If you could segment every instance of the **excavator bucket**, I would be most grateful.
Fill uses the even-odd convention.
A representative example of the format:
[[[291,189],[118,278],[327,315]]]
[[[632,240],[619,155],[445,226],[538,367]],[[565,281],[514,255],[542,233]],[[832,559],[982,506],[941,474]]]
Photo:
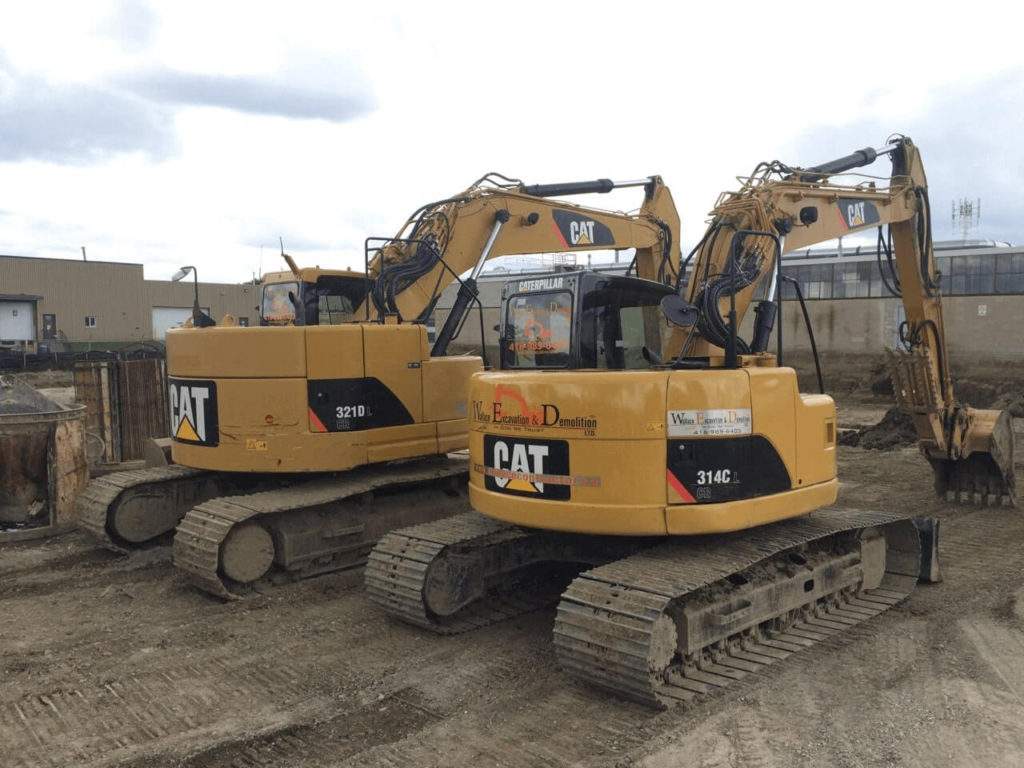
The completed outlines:
[[[1024,471],[1024,419],[1014,419],[1008,411],[967,409],[967,432],[964,438],[965,458],[952,460],[931,459],[935,475],[936,491],[948,501],[981,505],[1019,506],[1024,503],[1019,494],[1017,475]]]

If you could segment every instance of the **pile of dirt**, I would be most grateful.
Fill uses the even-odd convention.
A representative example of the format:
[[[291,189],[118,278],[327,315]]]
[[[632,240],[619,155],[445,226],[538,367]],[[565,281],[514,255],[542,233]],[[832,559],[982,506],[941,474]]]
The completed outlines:
[[[839,445],[856,446],[871,450],[892,450],[914,444],[917,440],[917,434],[911,416],[899,408],[894,406],[889,409],[877,424],[857,430],[851,430],[840,435],[839,440]]]
[[[61,410],[61,406],[41,394],[21,380],[12,376],[0,376],[0,415],[10,415],[50,413]]]
[[[1008,410],[1013,418],[1024,418],[1024,392],[1017,392],[1007,392],[997,398],[991,405],[992,409],[1003,410]]]
[[[33,388],[64,387],[73,386],[73,372],[69,370],[44,370],[40,371],[31,371],[14,374],[14,377]]]
[[[972,407],[981,409],[990,408],[1000,395],[1000,388],[990,383],[982,382],[967,378],[954,379],[954,391],[957,398],[963,403]]]

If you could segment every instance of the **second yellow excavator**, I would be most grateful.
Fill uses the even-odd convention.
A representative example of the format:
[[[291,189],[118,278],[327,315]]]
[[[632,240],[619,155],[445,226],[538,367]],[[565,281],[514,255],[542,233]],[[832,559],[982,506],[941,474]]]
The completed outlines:
[[[781,253],[857,231],[879,227],[881,270],[906,309],[905,349],[893,355],[899,401],[912,412],[923,454],[934,467],[938,492],[963,501],[1009,503],[1017,495],[1009,414],[963,407],[954,397],[945,344],[939,281],[933,257],[927,183],[918,148],[906,137],[897,137],[880,150],[869,149],[808,169],[767,162],[715,204],[710,224],[674,288],[634,278],[568,273],[510,284],[505,295],[500,340],[502,371],[474,373],[470,397],[470,502],[476,511],[385,535],[370,555],[365,577],[370,596],[394,616],[439,633],[462,632],[528,608],[561,590],[554,630],[557,657],[567,671],[595,685],[655,707],[713,691],[874,615],[906,598],[920,577],[937,578],[935,524],[911,519],[906,510],[865,511],[831,508],[837,497],[835,404],[826,394],[800,394],[794,369],[782,365]],[[881,155],[893,160],[889,186],[838,184],[831,178],[871,163]],[[740,320],[756,300],[751,339],[739,335]],[[774,326],[777,347],[768,351]]]
[[[535,186],[489,173],[460,194],[418,208],[394,237],[367,240],[365,273],[301,269],[288,259],[290,271],[269,275],[262,288],[261,327],[213,326],[173,330],[166,336],[173,465],[113,474],[93,480],[79,500],[81,524],[108,547],[124,550],[163,541],[174,530],[173,561],[202,589],[225,598],[243,594],[259,583],[297,578],[360,564],[383,531],[465,509],[466,460],[448,454],[467,447],[469,377],[483,368],[481,357],[447,354],[476,299],[476,280],[486,261],[499,256],[635,248],[636,269],[645,276],[671,282],[679,257],[679,221],[670,192],[658,176],[624,182],[600,181],[600,192],[622,187],[643,188],[644,200],[637,215],[614,213],[550,199],[547,195],[572,192],[580,185]],[[431,344],[426,325],[442,290],[456,279],[461,283],[455,305]]]

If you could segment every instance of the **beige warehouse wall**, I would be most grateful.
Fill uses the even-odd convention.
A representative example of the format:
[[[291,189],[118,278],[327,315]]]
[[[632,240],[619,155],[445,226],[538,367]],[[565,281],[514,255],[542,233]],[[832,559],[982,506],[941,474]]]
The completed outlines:
[[[219,322],[225,314],[231,314],[237,318],[247,317],[251,325],[257,325],[258,287],[248,284],[237,284],[199,283],[200,306],[209,308],[214,319]],[[193,304],[194,289],[193,284],[187,279],[177,283],[165,281],[143,281],[142,290],[142,299],[147,309],[146,323],[148,338],[152,338],[152,307],[176,307],[191,308]]]
[[[37,304],[36,329],[41,334],[43,313],[56,314],[58,329],[71,341],[141,340],[148,337],[149,310],[140,304],[139,295],[143,274],[143,265],[102,262],[85,262],[68,260],[0,257],[0,294],[25,293],[44,297]],[[96,328],[86,328],[85,316],[96,316]]]
[[[189,307],[193,306],[193,284],[187,280],[178,283],[145,280],[142,264],[0,256],[0,294],[24,294],[44,297],[37,302],[36,327],[41,339],[42,315],[49,312],[56,315],[58,331],[70,342],[124,342],[152,340],[152,307]],[[257,289],[250,284],[199,283],[200,305],[209,308],[218,321],[225,313],[249,318],[250,323],[256,324]],[[87,316],[96,317],[96,327],[88,328],[84,323]]]
[[[943,313],[948,347],[951,361],[967,364],[974,362],[1004,362],[1021,363],[1024,359],[1024,296],[956,296],[943,298]],[[901,305],[896,298],[818,300],[806,302],[819,351],[832,354],[876,354],[896,344]],[[793,300],[784,303],[783,341],[786,349],[809,350],[810,346],[799,305]],[[743,335],[749,339],[753,319],[751,311],[742,326]]]

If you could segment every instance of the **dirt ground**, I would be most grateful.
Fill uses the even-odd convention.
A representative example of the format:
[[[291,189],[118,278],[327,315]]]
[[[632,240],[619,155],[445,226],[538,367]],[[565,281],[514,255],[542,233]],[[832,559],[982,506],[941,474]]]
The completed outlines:
[[[844,635],[795,656],[693,707],[658,713],[605,696],[572,681],[557,669],[551,647],[552,609],[467,635],[442,639],[385,618],[361,593],[359,574],[338,574],[291,585],[241,602],[222,603],[184,585],[172,571],[166,549],[121,556],[99,549],[77,532],[47,541],[4,546],[0,553],[0,764],[6,768],[129,766],[140,768],[199,768],[464,765],[490,766],[921,766],[1021,766],[1024,760],[1024,517],[1012,510],[958,508],[933,500],[929,470],[913,449],[884,453],[844,447],[841,452],[842,505],[900,508],[941,517],[944,584],[921,586],[909,601]]]

